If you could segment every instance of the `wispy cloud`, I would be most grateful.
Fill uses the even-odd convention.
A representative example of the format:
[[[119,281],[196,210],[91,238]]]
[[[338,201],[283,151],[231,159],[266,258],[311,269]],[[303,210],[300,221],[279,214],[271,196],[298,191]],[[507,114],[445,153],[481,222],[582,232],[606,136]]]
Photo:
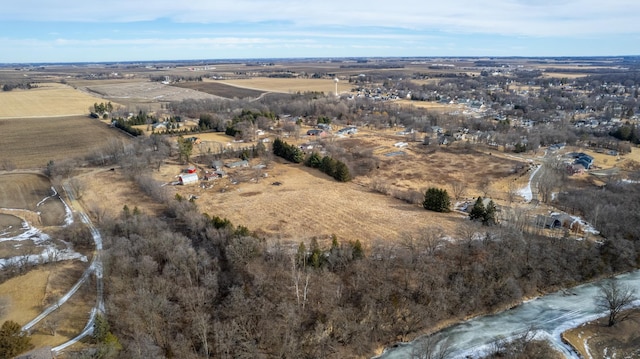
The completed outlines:
[[[491,2],[472,0],[427,1],[407,0],[400,2],[373,0],[330,0],[307,2],[296,0],[240,0],[228,1],[192,0],[180,2],[173,0],[156,0],[152,3],[135,0],[111,0],[106,4],[97,0],[27,0],[28,4],[13,1],[3,5],[0,14],[0,47],[13,50],[0,52],[0,62],[37,61],[80,61],[84,60],[202,58],[348,56],[435,56],[516,55],[521,56],[568,55],[637,54],[640,35],[640,0],[495,0]]]
[[[303,2],[296,0],[239,0],[224,2],[204,0],[193,0],[182,2],[163,0],[148,2],[125,0],[112,0],[105,4],[101,2],[81,0],[65,0],[63,7],[58,1],[44,0],[34,0],[29,7],[20,2],[11,2],[2,5],[1,20],[94,22],[135,22],[165,19],[180,23],[220,24],[237,22],[252,23],[278,22],[290,27],[336,25],[351,28],[363,26],[382,26],[420,30],[433,29],[444,31],[534,36],[554,36],[629,33],[635,33],[640,19],[640,2],[627,0],[598,1],[594,0],[497,0],[490,2],[471,0],[452,0],[444,2],[407,0],[399,3],[376,0],[325,1]]]

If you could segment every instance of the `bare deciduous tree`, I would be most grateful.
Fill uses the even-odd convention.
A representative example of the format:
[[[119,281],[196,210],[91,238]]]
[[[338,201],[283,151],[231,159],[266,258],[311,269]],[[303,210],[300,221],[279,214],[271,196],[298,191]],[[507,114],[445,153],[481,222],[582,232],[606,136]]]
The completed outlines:
[[[449,338],[441,339],[436,336],[428,336],[420,339],[412,349],[411,354],[411,359],[446,359],[451,353],[452,347]]]
[[[460,200],[464,196],[467,189],[467,183],[463,181],[453,181],[451,185],[453,195],[456,200]]]
[[[636,295],[636,291],[628,286],[619,284],[615,279],[612,279],[599,286],[599,291],[595,299],[598,307],[608,312],[608,326],[610,327],[628,318],[630,314],[629,312],[623,314],[623,310],[633,302],[638,299]]]

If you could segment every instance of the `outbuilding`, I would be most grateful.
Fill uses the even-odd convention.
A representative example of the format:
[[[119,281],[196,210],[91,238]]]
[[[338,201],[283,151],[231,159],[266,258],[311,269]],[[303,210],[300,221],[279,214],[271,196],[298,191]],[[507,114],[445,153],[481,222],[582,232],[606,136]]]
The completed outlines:
[[[187,174],[183,174],[179,175],[179,181],[181,185],[185,185],[198,182],[199,178],[197,173],[185,173]]]

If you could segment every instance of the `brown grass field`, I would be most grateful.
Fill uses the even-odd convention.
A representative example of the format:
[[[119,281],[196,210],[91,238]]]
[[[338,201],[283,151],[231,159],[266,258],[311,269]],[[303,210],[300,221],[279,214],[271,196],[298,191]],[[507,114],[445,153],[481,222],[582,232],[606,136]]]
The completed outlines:
[[[405,99],[401,99],[394,102],[403,106],[412,106],[420,108],[424,108],[435,112],[446,113],[450,113],[456,111],[461,111],[465,109],[465,106],[457,104],[444,104],[436,102],[426,101],[414,101]]]
[[[576,328],[568,330],[562,334],[563,339],[573,346],[580,354],[584,358],[636,358],[640,357],[640,309],[632,309],[632,314],[629,320],[618,323],[612,327],[606,326],[606,318],[602,318],[582,325]]]
[[[243,225],[265,237],[278,240],[298,242],[314,237],[323,240],[334,234],[342,241],[359,239],[365,246],[376,241],[395,241],[404,233],[413,233],[430,225],[437,225],[446,230],[454,227],[459,218],[457,214],[437,214],[428,212],[421,208],[372,191],[356,183],[339,183],[316,170],[299,165],[273,162],[267,169],[261,170],[248,169],[236,171],[230,175],[234,180],[245,180],[237,185],[223,179],[212,188],[204,189],[196,185],[166,187],[172,193],[179,193],[183,196],[195,195],[200,197],[196,202],[202,212],[227,218],[237,225]],[[158,178],[168,182],[174,180],[181,166],[165,167]],[[268,177],[259,177],[266,172]],[[282,182],[276,187],[273,182]]]
[[[371,188],[374,181],[381,182],[393,190],[402,191],[413,190],[423,192],[429,185],[449,189],[452,181],[459,180],[468,182],[467,196],[477,195],[479,183],[482,179],[489,178],[493,180],[493,193],[496,198],[505,197],[502,193],[503,183],[513,177],[512,172],[517,160],[472,151],[468,153],[455,149],[426,153],[422,145],[414,143],[404,150],[405,156],[387,157],[383,154],[399,150],[392,145],[404,138],[398,136],[363,130],[353,138],[338,139],[348,148],[370,149],[380,161],[378,169],[368,176],[355,178],[352,183],[339,183],[315,169],[288,163],[276,159],[265,169],[248,168],[228,170],[229,178],[216,181],[211,188],[205,189],[196,185],[180,186],[166,186],[172,198],[176,192],[187,198],[191,195],[199,196],[197,203],[202,212],[228,218],[236,225],[243,225],[267,238],[296,242],[314,237],[325,240],[335,233],[341,240],[361,240],[365,245],[379,241],[395,241],[405,234],[415,234],[427,227],[438,226],[451,235],[466,217],[458,213],[440,214],[426,211],[419,205],[410,204],[387,195],[374,192]],[[153,175],[159,180],[166,183],[174,181],[183,166],[169,164]],[[298,142],[309,140],[303,137]],[[273,182],[282,182],[278,187]]]
[[[86,267],[86,262],[72,261],[38,268],[0,284],[0,298],[4,298],[8,304],[4,313],[0,318],[0,323],[10,319],[22,325],[35,318],[50,301],[64,293],[76,282]],[[64,304],[56,311],[50,315],[49,320],[58,322],[58,333],[54,336],[42,329],[43,321],[35,327],[31,342],[37,347],[47,345],[55,345],[60,344],[72,338],[79,333],[88,320],[88,314],[95,298],[95,291],[93,287],[88,290],[79,290],[74,297]]]
[[[258,78],[230,80],[219,81],[222,83],[243,88],[261,91],[287,93],[306,92],[323,92],[326,94],[331,94],[335,93],[335,84],[333,80],[329,79],[317,79],[275,78],[258,77]],[[350,84],[343,82],[338,82],[338,93],[349,92],[351,88]]]
[[[0,130],[2,137],[0,144],[0,165],[7,160],[15,167],[20,169],[37,167],[41,168],[45,166],[50,159],[54,161],[83,156],[91,152],[98,147],[105,145],[113,138],[128,138],[125,134],[87,116],[74,116],[70,117],[26,118],[0,119]]]
[[[69,86],[57,83],[40,83],[38,88],[27,90],[15,90],[7,92],[0,92],[0,120],[8,118],[45,117],[67,116],[88,114],[90,106],[97,102],[102,102],[102,99],[76,90]]]

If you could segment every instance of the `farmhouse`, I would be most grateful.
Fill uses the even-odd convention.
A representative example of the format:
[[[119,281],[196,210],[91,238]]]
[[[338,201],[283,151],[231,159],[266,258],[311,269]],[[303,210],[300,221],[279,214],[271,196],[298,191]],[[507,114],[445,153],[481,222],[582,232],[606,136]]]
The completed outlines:
[[[179,175],[179,182],[181,185],[185,185],[194,183],[198,182],[199,178],[197,173],[185,173],[187,174],[183,174]]]
[[[165,122],[157,122],[159,123],[152,124],[152,129],[154,130],[167,129],[167,123]]]

